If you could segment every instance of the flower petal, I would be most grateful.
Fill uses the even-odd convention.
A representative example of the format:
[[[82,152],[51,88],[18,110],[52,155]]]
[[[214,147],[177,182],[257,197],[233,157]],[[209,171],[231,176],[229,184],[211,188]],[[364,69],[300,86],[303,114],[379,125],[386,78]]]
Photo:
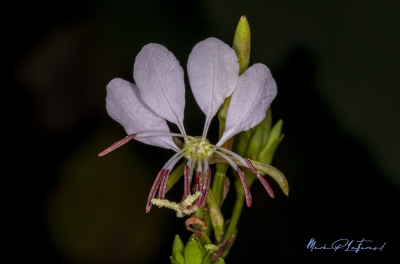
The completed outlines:
[[[193,49],[189,57],[187,67],[189,79],[192,91],[197,103],[206,116],[206,120],[203,135],[205,137],[212,118],[216,113],[226,97],[230,96],[235,88],[239,77],[239,68],[238,59],[233,49],[226,44],[219,40],[214,38],[209,38],[198,43]]]
[[[223,135],[220,140],[216,145],[220,146],[228,139],[238,133],[249,129],[257,125],[266,116],[266,112],[277,93],[277,86],[268,68],[262,64],[255,64],[247,69],[240,77],[236,88],[232,95],[226,119],[226,128]]]
[[[138,87],[143,100],[155,113],[178,126],[182,134],[185,134],[183,124],[185,100],[184,74],[182,68],[174,55],[163,46],[156,44],[149,44],[144,46],[137,56],[134,65],[134,78]]]
[[[139,91],[136,85],[122,79],[116,78],[111,81],[107,86],[106,108],[109,114],[112,118],[123,126],[128,135],[151,131],[158,131],[169,132],[168,126],[165,120],[153,112],[142,100],[139,94]],[[144,143],[170,149],[178,150],[178,149],[170,136],[156,136],[158,137],[135,138],[135,139]]]

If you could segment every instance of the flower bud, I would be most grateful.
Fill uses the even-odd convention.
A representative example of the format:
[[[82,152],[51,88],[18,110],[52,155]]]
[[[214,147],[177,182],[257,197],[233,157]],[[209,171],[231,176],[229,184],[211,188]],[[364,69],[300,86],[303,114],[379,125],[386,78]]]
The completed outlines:
[[[225,263],[224,259],[220,258],[218,260],[213,263],[216,264],[225,264]]]
[[[172,251],[173,256],[176,253],[174,252],[178,252],[182,254],[184,247],[184,245],[181,240],[179,236],[180,235],[176,235],[174,241]]]
[[[194,233],[189,239],[185,247],[177,234],[175,237],[173,248],[173,253],[171,257],[171,264],[212,264],[212,257],[215,251],[219,249],[216,245],[212,244],[209,238],[204,233],[200,238]],[[216,263],[224,263],[222,259],[218,259]]]
[[[241,74],[248,68],[250,57],[251,42],[250,31],[250,27],[248,22],[245,16],[241,16],[235,32],[232,48],[234,49],[239,61],[240,69],[239,75],[240,74]]]
[[[184,254],[183,254],[186,263],[197,264],[202,264],[203,257],[202,254],[202,246],[196,235],[193,235],[189,240],[184,249]]]

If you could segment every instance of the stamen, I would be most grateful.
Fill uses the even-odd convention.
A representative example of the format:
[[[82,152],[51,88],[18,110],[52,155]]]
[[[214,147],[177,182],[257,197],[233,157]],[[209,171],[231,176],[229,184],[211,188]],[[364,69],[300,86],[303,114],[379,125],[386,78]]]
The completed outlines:
[[[124,138],[123,139],[116,142],[98,154],[99,158],[109,153],[127,143],[131,140],[135,138],[158,137],[156,136],[171,136],[182,137],[186,140],[185,141],[188,139],[193,139],[193,137],[182,134],[166,132],[160,132],[154,131],[156,132],[145,132],[134,134],[129,135]],[[180,150],[177,146],[173,145],[171,145],[172,149],[173,149],[178,152]]]
[[[231,151],[217,146],[212,146],[219,150],[221,150],[229,154],[234,157],[246,167],[250,169],[258,178],[259,179],[266,190],[271,197],[274,198],[274,193],[272,189],[266,180],[260,173],[253,165],[249,159],[245,158],[243,158],[237,154]]]
[[[201,192],[202,184],[202,165],[200,159],[198,162],[198,165],[196,177],[196,192]]]
[[[152,205],[151,201],[155,196],[157,190],[160,184],[162,179],[164,178],[164,173],[167,171],[163,168],[158,174],[155,181],[154,182],[149,194],[146,206],[146,213],[148,213],[151,209]]]
[[[207,195],[209,190],[211,179],[211,169],[209,168],[207,168],[205,175],[204,183],[203,184],[202,188],[202,192],[201,196],[197,202],[199,208],[203,207],[206,200]]]
[[[204,170],[207,174],[207,172],[209,168],[209,166],[208,159],[205,159],[204,162]]]
[[[183,151],[181,151],[177,153],[164,165],[163,169],[167,169],[167,171],[165,174],[159,189],[159,196],[158,194],[159,199],[164,199],[165,197],[166,191],[166,187],[168,182],[168,178],[170,173],[176,164],[183,156]]]
[[[214,152],[218,154],[227,161],[230,165],[232,167],[236,170],[237,170],[238,166],[227,156],[219,151],[215,150],[217,151]]]
[[[246,163],[249,168],[251,169],[253,173],[257,175],[258,179],[259,179],[266,190],[271,197],[274,198],[274,193],[272,189],[266,180],[260,173],[253,165],[249,159],[245,158]]]
[[[136,137],[137,134],[132,134],[127,136],[121,140],[118,141],[113,144],[98,154],[99,157],[101,157],[111,152],[116,149],[125,144]]]
[[[201,173],[197,173],[196,178],[196,192],[201,192],[202,185],[202,181],[201,176],[202,176]]]
[[[193,170],[194,172],[194,167],[196,160],[194,157],[193,159],[189,159],[186,166],[185,165],[184,176],[184,194],[182,198],[182,201],[186,199],[187,197],[191,195],[191,191],[190,188],[192,180]]]
[[[191,195],[190,186],[191,186],[192,178],[194,170],[194,166],[196,161],[196,157],[195,156],[192,160],[190,168],[188,184],[188,191],[189,195]]]
[[[252,203],[252,197],[248,186],[243,172],[238,166],[237,171],[238,173],[242,184],[245,192],[246,203],[248,207],[250,207]]]
[[[216,150],[217,155],[218,154],[226,160],[227,160],[230,165],[238,172],[241,182],[245,192],[246,203],[248,207],[250,207],[252,202],[252,197],[247,183],[244,175],[243,171],[241,171],[239,167],[227,156],[219,151]]]
[[[188,160],[187,165],[185,165],[184,170],[184,194],[182,200],[183,201],[189,194],[189,187],[190,189],[189,182],[189,178],[190,168],[191,160]]]
[[[244,158],[243,158],[239,155],[234,152],[224,148],[217,146],[213,145],[211,146],[221,151],[225,152],[229,154],[235,158],[245,166],[247,167],[247,163]]]
[[[169,170],[165,170],[167,171],[165,172],[161,183],[159,189],[158,198],[161,199],[165,199],[166,189],[166,187],[167,185],[170,172]]]

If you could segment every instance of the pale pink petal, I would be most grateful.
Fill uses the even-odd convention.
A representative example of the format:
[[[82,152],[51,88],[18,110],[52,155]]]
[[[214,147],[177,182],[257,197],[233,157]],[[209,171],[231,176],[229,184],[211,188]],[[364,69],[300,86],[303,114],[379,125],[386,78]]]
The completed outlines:
[[[219,40],[214,38],[209,38],[198,43],[193,49],[189,57],[187,67],[191,88],[197,103],[206,116],[206,120],[203,135],[205,137],[211,120],[218,110],[224,101],[226,97],[230,96],[235,88],[239,77],[239,68],[238,59],[233,49],[226,44]]]
[[[158,44],[149,44],[144,46],[137,56],[134,65],[134,78],[144,102],[156,113],[167,120],[177,125],[183,134],[185,134],[183,124],[184,114],[185,98],[184,75],[183,70],[176,59],[173,54],[164,47]]]
[[[109,114],[112,118],[123,126],[128,135],[151,131],[169,132],[169,129],[164,118],[161,117],[154,113],[143,101],[140,96],[136,85],[122,79],[116,78],[111,81],[107,86],[106,108]],[[171,136],[156,136],[158,137],[136,138],[135,139],[144,143],[161,147],[177,150],[176,146],[173,142]]]
[[[247,69],[240,77],[236,88],[232,95],[226,119],[226,128],[223,135],[220,140],[216,145],[220,146],[228,139],[241,131],[245,131],[255,126],[265,118],[266,112],[277,93],[277,86],[268,68],[262,64],[255,64]]]

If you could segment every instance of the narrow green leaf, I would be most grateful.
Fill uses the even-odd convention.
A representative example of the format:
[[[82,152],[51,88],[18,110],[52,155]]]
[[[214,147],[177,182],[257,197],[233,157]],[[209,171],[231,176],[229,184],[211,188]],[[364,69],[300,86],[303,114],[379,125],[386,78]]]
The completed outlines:
[[[208,192],[208,194],[206,200],[208,207],[212,225],[214,229],[214,232],[217,243],[218,242],[220,241],[224,225],[224,219],[221,213],[218,205],[217,205],[213,195],[212,192]]]
[[[266,147],[261,151],[257,160],[264,163],[269,164],[271,163],[275,152],[281,141],[283,140],[284,136],[285,135],[282,135],[278,138],[277,138],[271,142],[270,141],[267,147]]]
[[[267,147],[276,139],[280,137],[281,133],[282,125],[283,125],[283,121],[281,119],[272,127],[268,141],[268,143]]]
[[[284,175],[284,174],[274,167],[270,165],[260,162],[252,160],[251,161],[252,163],[257,170],[262,174],[267,174],[271,176],[279,185],[283,192],[288,196],[289,190],[288,182],[287,181]],[[228,162],[224,159],[220,157],[216,156],[213,156],[209,161],[210,164],[217,163],[226,163]],[[232,157],[231,158],[238,166],[242,166],[244,167],[245,166],[236,159]]]

